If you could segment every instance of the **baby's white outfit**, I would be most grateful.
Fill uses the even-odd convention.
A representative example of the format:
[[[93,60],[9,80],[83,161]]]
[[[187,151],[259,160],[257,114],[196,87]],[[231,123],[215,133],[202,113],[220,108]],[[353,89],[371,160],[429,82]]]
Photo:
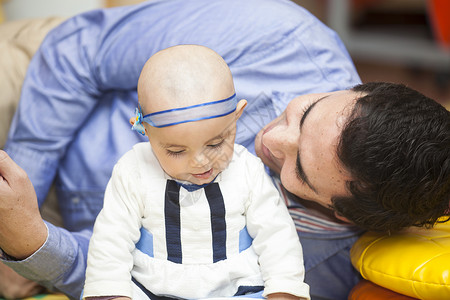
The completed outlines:
[[[96,221],[89,248],[86,280],[83,297],[119,295],[137,299],[146,292],[157,295],[188,299],[228,297],[264,289],[263,297],[270,293],[281,292],[309,298],[309,287],[304,281],[304,271],[302,251],[293,222],[273,183],[265,171],[262,162],[240,145],[235,145],[233,157],[227,169],[220,173],[213,182],[194,191],[170,178],[162,169],[152,150],[149,142],[137,144],[121,158],[114,168],[112,176],[106,188],[104,206]]]

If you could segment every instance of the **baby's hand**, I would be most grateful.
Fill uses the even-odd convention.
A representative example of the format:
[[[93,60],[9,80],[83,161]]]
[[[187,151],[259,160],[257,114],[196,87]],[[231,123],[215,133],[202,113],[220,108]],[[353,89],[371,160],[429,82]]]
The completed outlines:
[[[295,296],[287,293],[272,293],[274,294],[269,294],[267,297],[267,299],[272,300],[305,300],[309,298],[307,298]]]

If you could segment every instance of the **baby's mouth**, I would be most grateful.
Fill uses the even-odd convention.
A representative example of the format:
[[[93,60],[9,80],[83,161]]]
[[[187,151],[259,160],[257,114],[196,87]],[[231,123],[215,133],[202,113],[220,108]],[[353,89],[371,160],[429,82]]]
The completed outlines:
[[[211,175],[213,171],[212,167],[211,169],[203,173],[193,174],[192,174],[195,178],[202,179],[208,179]]]

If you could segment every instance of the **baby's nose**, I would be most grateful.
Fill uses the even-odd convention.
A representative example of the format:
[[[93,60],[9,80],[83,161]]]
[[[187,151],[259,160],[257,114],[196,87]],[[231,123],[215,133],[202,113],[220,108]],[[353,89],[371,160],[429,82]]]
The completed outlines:
[[[195,155],[191,161],[192,165],[195,167],[201,167],[206,165],[209,163],[210,159],[205,151],[201,151]]]

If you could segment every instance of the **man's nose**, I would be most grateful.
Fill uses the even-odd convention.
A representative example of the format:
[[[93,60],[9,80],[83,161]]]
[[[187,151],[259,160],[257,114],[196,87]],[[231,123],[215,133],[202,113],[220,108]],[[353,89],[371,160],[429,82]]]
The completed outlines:
[[[270,131],[266,133],[263,140],[263,144],[267,147],[274,156],[278,158],[283,158],[289,153],[297,150],[298,136],[299,135],[295,134],[288,130],[288,128],[279,126],[274,128]]]

